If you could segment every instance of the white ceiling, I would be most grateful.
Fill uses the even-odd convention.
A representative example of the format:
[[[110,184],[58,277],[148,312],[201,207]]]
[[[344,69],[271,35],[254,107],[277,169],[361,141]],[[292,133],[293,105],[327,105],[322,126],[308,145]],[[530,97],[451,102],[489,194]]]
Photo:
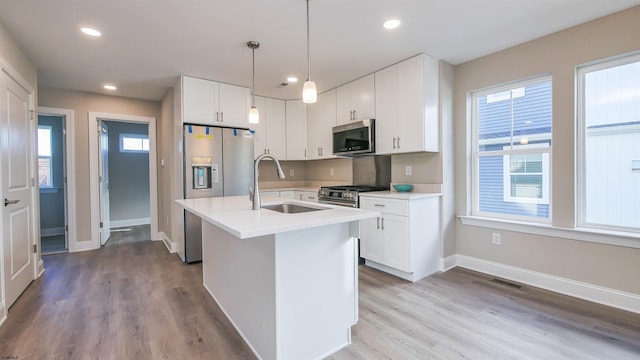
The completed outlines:
[[[38,85],[103,93],[102,84],[110,81],[119,87],[115,95],[159,101],[181,73],[246,86],[251,86],[251,50],[245,45],[250,39],[262,43],[256,51],[256,94],[284,99],[300,99],[302,83],[306,77],[306,13],[305,0],[1,0],[0,5],[0,20],[38,69]],[[456,65],[638,4],[639,0],[316,0],[310,0],[311,76],[322,92],[422,52]],[[79,33],[78,28],[86,24],[103,31],[103,38],[91,39]],[[401,18],[402,25],[394,32],[383,31],[381,23],[389,17]],[[298,76],[301,82],[285,87],[279,86],[289,74]]]

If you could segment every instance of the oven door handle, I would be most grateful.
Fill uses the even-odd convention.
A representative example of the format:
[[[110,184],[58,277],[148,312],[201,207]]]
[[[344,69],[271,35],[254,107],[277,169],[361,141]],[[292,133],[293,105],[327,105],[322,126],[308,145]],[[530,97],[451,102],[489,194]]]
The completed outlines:
[[[318,202],[321,203],[327,204],[334,205],[349,207],[356,208],[358,204],[345,202],[333,201],[329,200],[320,198]]]

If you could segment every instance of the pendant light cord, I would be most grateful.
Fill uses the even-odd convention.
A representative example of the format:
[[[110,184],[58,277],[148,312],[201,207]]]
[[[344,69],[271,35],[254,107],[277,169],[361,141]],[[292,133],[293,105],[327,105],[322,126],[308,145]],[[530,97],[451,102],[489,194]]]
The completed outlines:
[[[252,106],[255,107],[255,49],[256,48],[252,47]]]
[[[306,14],[307,18],[307,49],[308,69],[308,76],[307,81],[311,80],[310,79],[310,37],[309,32],[310,34],[309,17],[309,0],[306,0],[307,10]]]

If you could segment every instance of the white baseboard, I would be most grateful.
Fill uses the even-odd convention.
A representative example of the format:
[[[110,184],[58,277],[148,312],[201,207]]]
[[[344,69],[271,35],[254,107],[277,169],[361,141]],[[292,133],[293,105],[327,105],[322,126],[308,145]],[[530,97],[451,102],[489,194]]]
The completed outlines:
[[[528,270],[485,260],[457,254],[457,266],[484,273],[563,294],[636,313],[640,313],[640,295],[603,287],[556,276]]]
[[[0,303],[0,327],[4,323],[7,318],[7,314],[5,310],[4,303]]]
[[[111,228],[123,227],[140,225],[144,225],[152,223],[150,218],[139,218],[137,219],[116,220],[112,220],[110,223]]]
[[[171,254],[176,252],[176,247],[175,243],[171,241],[169,237],[163,232],[159,232],[158,235],[159,239],[162,240],[165,245]]]
[[[99,243],[98,241],[98,246],[96,247],[93,241],[87,240],[85,241],[78,241],[74,243],[76,244],[69,244],[69,252],[78,252],[92,250],[99,249],[100,247]]]
[[[43,274],[45,270],[44,266],[44,262],[42,258],[40,258],[38,262],[37,275],[38,276],[35,278],[39,278]]]
[[[51,228],[41,229],[40,232],[41,237],[56,236],[65,234],[65,228],[63,227],[58,227],[56,228]]]
[[[456,267],[458,261],[457,259],[457,255],[455,254],[449,256],[445,258],[441,258],[440,260],[440,264],[439,269],[441,272],[445,272],[452,269],[452,268]]]

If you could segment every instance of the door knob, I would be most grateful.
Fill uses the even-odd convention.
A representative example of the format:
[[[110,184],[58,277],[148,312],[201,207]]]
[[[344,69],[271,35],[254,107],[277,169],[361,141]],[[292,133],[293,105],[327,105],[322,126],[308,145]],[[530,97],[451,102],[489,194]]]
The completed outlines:
[[[15,204],[19,202],[19,200],[9,200],[5,198],[4,201],[4,205],[5,207],[11,204]]]

